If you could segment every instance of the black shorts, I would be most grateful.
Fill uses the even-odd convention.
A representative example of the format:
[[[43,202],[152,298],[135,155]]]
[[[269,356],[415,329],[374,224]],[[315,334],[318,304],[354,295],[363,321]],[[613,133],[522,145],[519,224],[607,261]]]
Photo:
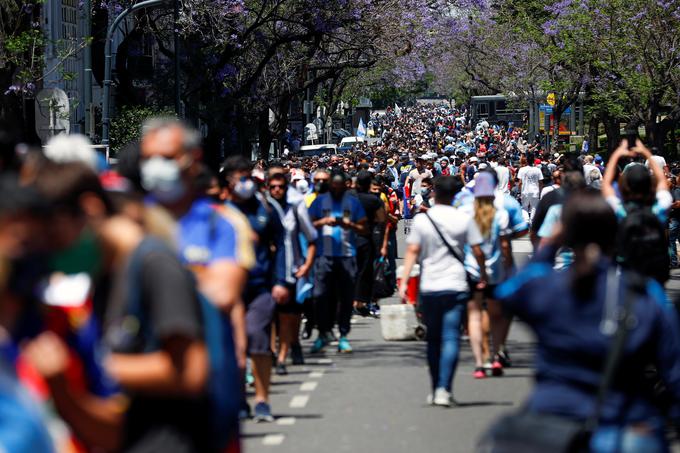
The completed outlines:
[[[498,286],[497,284],[491,285],[487,284],[487,286],[483,289],[485,290],[481,290],[482,294],[485,299],[495,299],[495,293],[496,289]],[[471,280],[470,285],[471,290],[473,293],[480,292],[475,287],[478,282],[472,281]]]
[[[304,311],[304,304],[297,302],[296,297],[296,286],[288,286],[289,292],[290,294],[288,302],[285,304],[276,304],[276,313],[293,314],[302,314]]]

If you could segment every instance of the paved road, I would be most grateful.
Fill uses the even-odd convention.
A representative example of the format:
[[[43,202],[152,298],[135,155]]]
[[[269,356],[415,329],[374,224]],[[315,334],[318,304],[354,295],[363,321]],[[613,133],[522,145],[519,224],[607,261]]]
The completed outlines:
[[[461,407],[446,409],[426,406],[425,399],[429,389],[424,342],[386,342],[381,337],[379,319],[357,318],[350,337],[355,353],[340,356],[331,347],[325,355],[309,357],[306,366],[289,368],[290,376],[274,378],[271,406],[277,418],[276,423],[258,425],[248,421],[243,427],[245,452],[309,453],[350,451],[383,453],[440,452],[467,453],[473,451],[479,436],[490,421],[505,411],[518,407],[529,392],[531,385],[532,338],[529,332],[520,323],[514,323],[508,344],[515,364],[504,377],[475,381],[471,376],[474,365],[469,345],[463,343],[460,363],[454,382],[454,395]],[[514,258],[521,264],[526,261],[531,248],[527,239],[513,242]],[[680,274],[676,271],[668,286],[669,295],[680,296]],[[309,351],[312,342],[304,342],[305,351]],[[398,303],[394,298],[382,303]]]
[[[321,451],[334,451],[408,453],[415,451],[430,452],[471,452],[485,426],[498,415],[519,405],[530,389],[531,375],[530,363],[532,346],[529,333],[521,325],[515,324],[510,336],[509,347],[516,366],[508,370],[504,377],[476,381],[471,377],[474,363],[468,343],[463,344],[460,364],[454,382],[454,395],[461,407],[445,409],[428,406],[425,402],[429,389],[424,342],[387,342],[382,339],[379,320],[368,318],[356,318],[350,338],[355,351],[350,355],[339,355],[331,348],[322,356],[308,356],[307,366],[289,368],[290,376],[273,378],[272,409],[277,418],[275,424],[255,424],[248,421],[243,427],[245,452],[317,453]],[[516,259],[525,261],[528,243],[521,242],[516,245]],[[307,352],[312,342],[305,342],[304,348]],[[395,298],[382,303],[398,303]]]

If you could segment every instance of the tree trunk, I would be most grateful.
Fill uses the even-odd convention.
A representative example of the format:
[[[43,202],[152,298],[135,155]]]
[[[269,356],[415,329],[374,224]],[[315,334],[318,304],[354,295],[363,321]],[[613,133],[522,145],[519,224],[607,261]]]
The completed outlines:
[[[620,130],[620,124],[619,119],[608,115],[606,115],[603,121],[607,138],[607,150],[610,155],[614,151],[621,139]]]
[[[269,124],[269,109],[266,108],[259,112],[257,124],[259,149],[258,154],[259,158],[268,160],[270,147],[273,137]]]

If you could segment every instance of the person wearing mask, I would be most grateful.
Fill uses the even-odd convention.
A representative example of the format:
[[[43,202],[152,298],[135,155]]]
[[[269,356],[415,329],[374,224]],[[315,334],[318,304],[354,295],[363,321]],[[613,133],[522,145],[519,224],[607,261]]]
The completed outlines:
[[[254,233],[256,264],[250,271],[242,297],[246,310],[246,329],[248,341],[248,352],[251,359],[255,388],[255,405],[253,417],[256,422],[274,422],[269,403],[269,392],[271,380],[272,359],[271,342],[271,326],[276,304],[287,304],[290,299],[290,291],[286,281],[285,255],[286,256],[284,228],[277,213],[256,190],[256,186],[251,176],[251,162],[240,156],[234,156],[227,159],[222,166],[220,173],[220,181],[223,199],[237,208],[246,216]],[[245,403],[244,412],[248,410]]]
[[[620,275],[613,257],[616,241],[617,218],[609,205],[600,194],[588,190],[574,195],[566,202],[562,215],[563,228],[557,231],[552,239],[556,246],[564,246],[574,250],[574,263],[566,273],[555,272],[550,264],[539,261],[531,263],[517,275],[500,286],[495,293],[505,309],[527,323],[537,336],[536,369],[536,384],[525,406],[530,413],[560,416],[583,423],[593,416],[597,416],[598,426],[588,441],[587,451],[611,452],[669,451],[665,435],[666,427],[662,411],[655,403],[646,382],[645,371],[651,360],[659,371],[662,383],[666,385],[671,414],[677,414],[677,404],[680,400],[680,369],[677,359],[680,355],[680,330],[677,312],[667,304],[663,289],[658,283],[625,269]],[[615,338],[621,328],[627,329],[625,347],[603,401],[598,401],[598,388],[602,380],[603,368]]]
[[[347,177],[344,172],[335,170],[331,174],[329,192],[318,196],[311,205],[309,213],[318,233],[317,246],[317,256],[314,267],[315,278],[314,293],[316,304],[316,323],[320,333],[312,348],[312,353],[317,353],[323,350],[329,342],[328,336],[332,334],[333,320],[337,312],[340,337],[337,350],[342,353],[350,353],[352,349],[347,337],[349,333],[357,274],[357,234],[365,234],[367,230],[367,215],[359,200],[354,196],[347,192]]]
[[[244,372],[246,365],[247,336],[245,321],[245,310],[241,298],[248,274],[255,264],[251,230],[247,220],[236,208],[222,205],[219,187],[210,196],[206,196],[206,188],[200,185],[201,175],[205,170],[202,161],[203,154],[199,132],[175,118],[152,118],[145,123],[140,149],[140,166],[141,184],[149,193],[149,201],[164,207],[177,222],[176,240],[181,262],[192,271],[202,293],[230,319],[224,329],[233,330],[234,346],[238,370]],[[238,438],[238,421],[234,420],[231,429],[237,432],[232,436]],[[233,398],[242,399],[242,391],[235,391]],[[233,380],[240,380],[240,376],[233,376]]]
[[[482,273],[478,285],[480,289],[485,287],[486,279],[483,253],[479,246],[483,239],[471,216],[451,206],[455,196],[462,186],[460,180],[450,177],[438,177],[435,181],[435,204],[427,213],[415,215],[413,226],[407,238],[407,248],[399,293],[402,299],[406,298],[409,277],[415,263],[420,263],[422,271],[419,284],[420,303],[427,332],[427,358],[430,376],[431,392],[427,398],[428,404],[447,407],[454,404],[452,384],[458,362],[460,329],[466,304],[470,296],[470,290],[464,265],[463,251],[466,244],[471,245]]]
[[[420,192],[414,195],[411,201],[411,210],[416,213],[421,212],[425,212],[431,207],[432,187],[432,179],[427,178],[422,181],[421,185]]]
[[[285,363],[290,350],[292,353],[293,364],[304,364],[302,351],[298,338],[303,308],[295,296],[297,280],[308,276],[312,268],[316,252],[316,245],[317,233],[310,220],[306,206],[303,202],[294,203],[290,202],[286,195],[288,185],[286,177],[281,173],[273,173],[268,180],[268,187],[271,206],[276,209],[285,229],[286,259],[286,281],[291,296],[286,304],[276,304],[277,327],[279,338],[279,347],[275,372],[279,375],[286,375],[287,371]]]
[[[119,214],[104,192],[95,172],[80,163],[46,165],[36,178],[36,186],[43,196],[60,210],[55,214],[54,243],[63,243],[84,227],[90,228],[95,238],[90,253],[101,254],[102,280],[95,287],[95,309],[101,314],[102,340],[110,353],[104,363],[106,371],[124,390],[128,403],[116,395],[100,396],[86,390],[74,390],[66,373],[69,361],[68,347],[53,331],[46,331],[34,339],[25,349],[29,360],[46,381],[58,412],[89,448],[122,451],[145,451],[158,448],[170,452],[218,451],[218,447],[213,443],[210,403],[207,392],[207,383],[210,364],[203,333],[204,323],[194,283],[170,247],[146,235],[142,225],[126,215]]]
[[[372,301],[373,294],[374,262],[379,252],[384,250],[383,244],[387,237],[385,233],[386,213],[384,204],[380,197],[370,192],[373,179],[370,173],[362,170],[357,176],[356,189],[356,195],[363,208],[367,220],[365,233],[357,233],[357,249],[356,258],[358,271],[354,302],[354,307],[358,313],[364,316],[368,314],[368,306]],[[377,232],[380,236],[380,246],[377,250],[374,238]]]
[[[433,178],[432,172],[426,168],[427,160],[425,156],[422,155],[417,157],[416,162],[415,168],[409,173],[408,182],[409,193],[411,198],[414,197],[420,193],[422,182],[425,178]]]

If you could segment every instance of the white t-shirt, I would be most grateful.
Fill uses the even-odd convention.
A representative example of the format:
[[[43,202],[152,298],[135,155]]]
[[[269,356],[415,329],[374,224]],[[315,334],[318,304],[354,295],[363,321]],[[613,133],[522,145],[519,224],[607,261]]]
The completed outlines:
[[[662,171],[667,164],[665,160],[662,156],[654,155],[650,158],[654,160]],[[648,167],[649,167],[649,163],[648,161],[644,164]]]
[[[560,187],[558,185],[552,184],[552,185],[544,187],[541,191],[540,196],[541,199],[547,194],[555,190]]]
[[[413,196],[420,194],[421,184],[423,179],[428,178],[434,177],[430,171],[425,169],[420,173],[417,168],[412,169],[409,174],[409,179],[413,180],[413,183],[410,194]]]
[[[510,173],[509,169],[505,166],[497,166],[495,169],[499,181],[498,184],[498,190],[504,193],[509,193],[510,191],[509,187]]]
[[[407,244],[419,245],[421,249],[419,259],[421,268],[420,283],[420,293],[442,292],[446,291],[463,292],[469,291],[465,269],[462,263],[452,255],[425,214],[419,214],[414,217],[412,228],[406,239]],[[464,248],[465,244],[476,245],[482,244],[483,239],[479,230],[472,217],[451,206],[437,204],[428,210],[428,214],[437,225],[449,244],[457,250],[462,259],[465,255]]]
[[[522,195],[529,195],[538,197],[540,193],[540,181],[543,180],[543,174],[539,168],[530,166],[527,166],[520,168],[517,174],[517,178],[522,182]]]
[[[586,185],[590,185],[592,181],[591,171],[595,170],[599,171],[599,169],[595,166],[591,164],[584,164],[583,167],[583,171],[586,184]]]

